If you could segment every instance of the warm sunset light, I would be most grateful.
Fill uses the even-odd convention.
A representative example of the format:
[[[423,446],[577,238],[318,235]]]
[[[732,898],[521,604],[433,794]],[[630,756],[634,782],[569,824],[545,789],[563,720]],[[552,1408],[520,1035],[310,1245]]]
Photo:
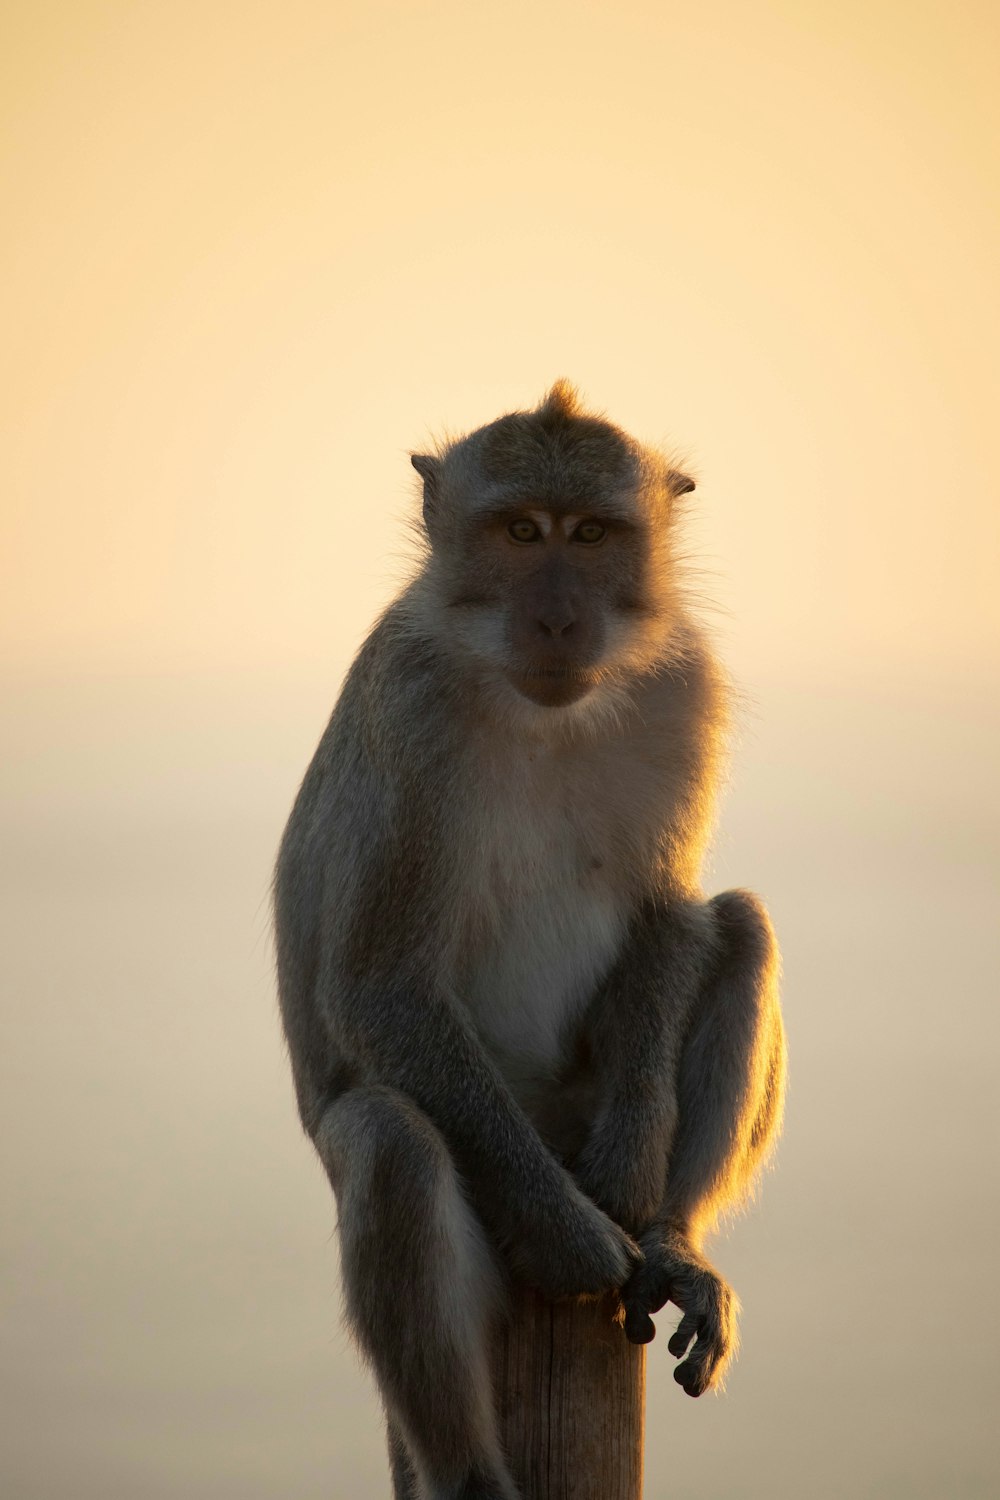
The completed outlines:
[[[785,1138],[760,1203],[714,1251],[745,1303],[744,1355],[721,1398],[675,1402],[665,1336],[649,1347],[646,1498],[983,1500],[997,1491],[995,1298],[958,1327],[953,1288],[991,1285],[1000,1217],[981,1165],[997,1149],[991,1093],[996,1050],[997,671],[1000,661],[997,350],[1000,345],[1000,10],[973,0],[650,3],[409,3],[40,1],[6,7],[0,52],[3,315],[0,650],[9,735],[0,834],[8,971],[4,1259],[10,1267],[2,1492],[21,1497],[375,1497],[389,1493],[379,1409],[340,1323],[333,1203],[296,1125],[277,1016],[268,910],[272,858],[295,791],[357,646],[411,567],[419,485],[408,459],[511,409],[532,407],[559,376],[644,442],[664,445],[698,476],[684,537],[688,590],[738,688],[731,777],[707,885],[762,889],[781,937],[791,1078]]]

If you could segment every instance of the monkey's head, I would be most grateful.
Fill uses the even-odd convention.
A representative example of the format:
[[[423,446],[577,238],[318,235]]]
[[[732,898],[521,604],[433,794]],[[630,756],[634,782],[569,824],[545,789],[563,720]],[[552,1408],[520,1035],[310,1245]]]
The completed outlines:
[[[665,655],[678,606],[670,535],[679,497],[695,488],[692,480],[604,419],[581,411],[574,389],[560,380],[534,411],[510,413],[430,455],[414,454],[411,461],[423,480],[423,520],[430,551],[421,594],[441,642],[530,702],[547,708],[566,707],[599,689],[654,669]]]

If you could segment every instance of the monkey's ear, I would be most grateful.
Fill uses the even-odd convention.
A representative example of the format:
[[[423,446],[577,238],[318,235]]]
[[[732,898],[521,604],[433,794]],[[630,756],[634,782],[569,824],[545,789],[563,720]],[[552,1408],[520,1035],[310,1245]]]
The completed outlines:
[[[691,477],[678,470],[670,469],[667,474],[667,487],[670,493],[676,497],[692,492],[696,489],[696,483]]]
[[[425,524],[429,523],[429,519],[438,498],[440,471],[440,461],[436,456],[413,453],[410,456],[411,464],[423,480],[423,512]]]
[[[411,464],[424,481],[425,488],[436,492],[440,468],[440,461],[435,457],[430,455],[411,453],[410,458]]]

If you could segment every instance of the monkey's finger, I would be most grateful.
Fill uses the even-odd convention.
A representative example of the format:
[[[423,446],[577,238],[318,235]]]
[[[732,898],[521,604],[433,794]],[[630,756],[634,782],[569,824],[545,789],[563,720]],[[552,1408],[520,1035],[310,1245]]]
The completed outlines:
[[[640,1303],[649,1313],[657,1313],[671,1298],[671,1283],[654,1267],[641,1267],[623,1291],[623,1300]]]
[[[639,1266],[619,1293],[625,1309],[635,1309],[647,1314],[658,1312],[668,1299],[667,1290],[663,1288],[661,1278],[651,1273],[651,1268],[647,1265]]]
[[[650,1316],[640,1307],[633,1306],[626,1309],[624,1328],[627,1339],[634,1344],[646,1344],[652,1341],[656,1332],[655,1326]]]
[[[698,1397],[713,1386],[725,1362],[725,1349],[718,1339],[703,1332],[695,1343],[688,1357],[674,1370],[674,1378],[690,1397]]]
[[[696,1398],[702,1394],[705,1388],[697,1374],[692,1371],[688,1361],[674,1369],[674,1379],[689,1396]]]
[[[668,1342],[668,1350],[675,1358],[679,1358],[685,1354],[699,1330],[700,1317],[692,1312],[687,1312],[683,1316],[675,1331]]]
[[[649,1312],[654,1313],[659,1312],[670,1299],[670,1284],[655,1283],[649,1290],[646,1300],[646,1305]]]

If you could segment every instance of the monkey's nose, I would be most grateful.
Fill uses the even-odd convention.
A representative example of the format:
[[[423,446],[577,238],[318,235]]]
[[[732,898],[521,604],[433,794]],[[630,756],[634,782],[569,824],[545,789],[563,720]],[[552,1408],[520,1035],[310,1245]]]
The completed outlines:
[[[563,608],[554,608],[546,611],[544,615],[540,615],[537,622],[543,635],[550,638],[558,638],[569,634],[573,629],[575,622],[575,615],[570,606]]]

